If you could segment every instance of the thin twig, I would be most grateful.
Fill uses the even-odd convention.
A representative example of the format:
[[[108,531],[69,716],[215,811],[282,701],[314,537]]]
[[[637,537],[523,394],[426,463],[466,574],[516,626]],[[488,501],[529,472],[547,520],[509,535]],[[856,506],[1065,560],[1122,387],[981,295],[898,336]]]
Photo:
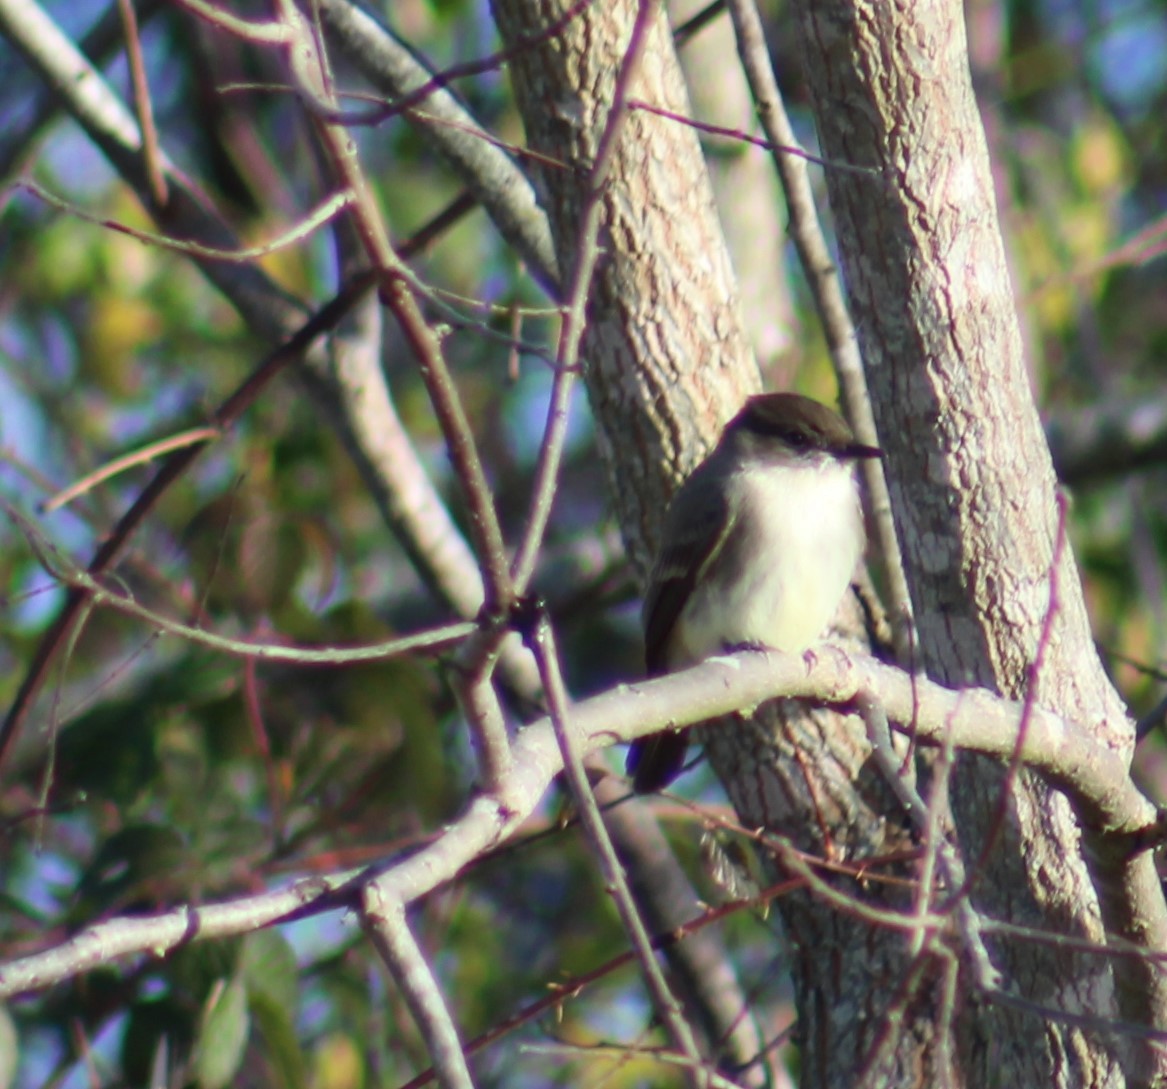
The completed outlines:
[[[551,719],[563,762],[565,777],[570,787],[583,826],[605,882],[635,952],[656,1010],[678,1051],[688,1062],[694,1077],[701,1070],[702,1060],[696,1040],[679,1003],[671,991],[653,952],[652,945],[607,832],[590,786],[582,759],[571,736],[569,702],[562,678],[554,634],[547,613],[541,609],[535,621],[531,642],[549,704]]]
[[[478,630],[478,625],[471,621],[455,622],[412,635],[358,647],[317,648],[253,642],[221,636],[200,627],[193,627],[171,619],[134,601],[127,593],[115,590],[104,584],[89,571],[76,565],[56,549],[33,524],[22,516],[8,503],[0,500],[0,508],[18,525],[42,566],[58,582],[85,596],[95,606],[103,606],[140,621],[154,629],[231,656],[254,661],[285,662],[303,665],[341,666],[386,660],[419,651],[435,651],[456,644]]]
[[[220,433],[212,428],[199,427],[189,429],[156,441],[115,459],[92,471],[73,484],[51,496],[39,505],[39,510],[45,514],[53,512],[85,494],[103,482],[135,466],[144,464],[177,449],[217,439]]]
[[[276,763],[273,758],[270,734],[262,711],[258,671],[254,662],[249,661],[243,671],[243,698],[245,715],[260,761],[264,768],[270,819],[271,846],[273,853],[278,852],[284,840],[285,793]]]
[[[959,985],[961,980],[960,963],[952,952],[941,947],[943,968],[941,998],[937,1019],[936,1066],[942,1081],[940,1089],[954,1089],[957,1083],[954,1076],[958,1069],[953,1047],[956,1038],[955,1027]]]
[[[558,295],[559,276],[549,225],[529,179],[504,152],[520,153],[485,131],[464,105],[443,86],[434,90],[423,109],[407,109],[405,116],[439,151],[487,212],[504,239],[517,251],[540,284],[553,295]],[[396,96],[416,91],[434,76],[392,32],[350,0],[321,0],[319,8],[326,29],[343,54],[371,84],[387,95]]]
[[[127,55],[131,74],[132,96],[142,137],[142,146],[146,169],[146,174],[156,208],[165,208],[168,203],[168,189],[145,69],[133,0],[118,0],[118,7],[123,24]]]
[[[178,5],[216,28],[253,44],[286,45],[291,41],[291,32],[281,20],[259,21],[246,20],[203,0],[174,0]]]
[[[725,0],[713,0],[701,9],[683,23],[675,28],[673,35],[674,46],[678,50],[682,49],[695,36],[723,12],[725,5]]]
[[[939,846],[950,833],[952,827],[950,801],[950,779],[956,756],[951,731],[944,736],[938,756],[930,762],[929,794],[925,819],[921,825],[917,825],[917,833],[925,847],[918,895],[927,897],[930,909],[934,903],[934,874],[938,861]],[[906,757],[900,760],[898,768],[885,770],[885,774],[896,774],[898,778],[906,779],[913,764]],[[905,751],[912,751],[914,734],[909,733]]]
[[[381,299],[392,312],[414,355],[444,437],[469,511],[468,520],[484,578],[487,610],[505,608],[513,597],[503,537],[490,490],[467,417],[436,332],[427,324],[413,293],[403,261],[393,247],[379,207],[358,158],[355,143],[344,127],[322,120],[313,112],[318,132],[342,186],[353,194],[353,221],[373,267],[378,270]],[[291,42],[289,53],[292,74],[306,101],[334,108],[336,98],[326,75],[326,65],[308,21],[291,0],[277,0],[276,7]]]
[[[561,324],[555,371],[544,435],[532,486],[532,496],[524,534],[511,569],[517,593],[523,594],[531,579],[552,507],[566,436],[570,398],[577,373],[578,351],[586,327],[586,305],[599,252],[597,241],[603,210],[603,191],[627,115],[627,95],[640,67],[649,31],[660,10],[659,0],[641,0],[615,83],[612,102],[583,193],[574,265],[566,282],[566,301]]]
[[[525,1043],[519,1045],[519,1050],[525,1054],[566,1057],[585,1057],[608,1056],[614,1059],[627,1061],[632,1052],[628,1046],[609,1044],[590,1044],[586,1045],[562,1041],[554,1043]],[[704,1070],[703,1074],[708,1089],[741,1089],[740,1084],[712,1070]],[[685,1060],[673,1053],[657,1050],[640,1050],[634,1053],[641,1056],[650,1055],[664,1066],[686,1067]]]
[[[324,119],[318,109],[310,114],[339,181],[353,196],[352,215],[357,234],[378,275],[381,300],[391,312],[410,347],[443,434],[467,508],[469,525],[483,581],[485,616],[505,616],[514,598],[504,539],[492,495],[471,428],[437,334],[426,321],[417,300],[412,275],[393,246],[377,202],[358,157],[355,144],[346,128]],[[292,75],[305,99],[329,109],[335,106],[335,95],[313,30],[292,0],[277,0],[276,6],[292,37],[290,55]],[[484,786],[490,791],[502,780],[509,764],[510,748],[504,719],[493,692],[477,692],[468,705],[467,720],[476,737]],[[485,707],[492,713],[469,713]]]
[[[178,238],[169,235],[138,229],[108,218],[91,214],[54,195],[33,181],[25,179],[14,184],[12,188],[25,191],[58,210],[82,220],[126,235],[144,243],[203,260],[242,263],[249,262],[305,240],[317,229],[334,218],[349,205],[351,198],[347,192],[336,193],[306,215],[287,231],[266,242],[249,247],[226,249],[203,245],[195,241]]]
[[[8,118],[0,137],[0,217],[4,213],[10,180],[20,173],[24,160],[32,155],[36,142],[62,108],[62,99],[47,86],[41,86],[34,94],[25,94],[20,117]],[[76,48],[85,61],[103,68],[124,38],[124,29],[118,10],[108,6]],[[163,0],[139,0],[135,5],[135,16],[139,27],[150,21],[163,5]]]
[[[896,1040],[896,1029],[902,1025],[911,1000],[923,983],[928,964],[927,958],[918,955],[911,962],[907,970],[896,984],[878,1025],[872,1032],[872,1038],[854,1075],[854,1084],[860,1089],[882,1087],[892,1084],[891,1071],[883,1065],[893,1063]]]
[[[301,357],[319,337],[332,330],[348,311],[374,284],[374,274],[366,272],[354,277],[327,303],[302,325],[287,341],[268,355],[244,381],[211,415],[209,426],[222,436],[229,433],[244,413],[274,378],[287,366]],[[0,730],[0,765],[3,760],[45,679],[47,667],[57,652],[80,626],[84,607],[90,595],[87,590],[72,590],[61,612],[41,640],[29,668]],[[199,456],[208,444],[183,447],[171,453],[98,549],[87,568],[89,575],[96,577],[109,570],[121,555],[133,535],[162,496]]]
[[[915,787],[901,771],[902,766],[891,745],[889,720],[878,699],[868,693],[862,693],[856,701],[866,726],[875,761],[906,811],[918,834],[933,836],[933,841],[925,847],[932,854],[948,889],[962,890],[950,897],[944,910],[938,912],[932,908],[934,898],[929,890],[922,890],[915,917],[923,921],[916,934],[914,953],[918,956],[924,955],[934,943],[935,921],[923,922],[943,917],[950,911],[954,913],[966,956],[965,960],[980,991],[985,992],[1000,987],[1001,977],[991,960],[984,942],[980,917],[964,890],[967,884],[964,865],[957,848],[941,830],[933,827],[931,807],[924,803]]]
[[[379,507],[425,578],[467,617],[479,611],[482,595],[479,573],[400,427],[394,449],[384,435],[384,418],[371,419],[388,401],[381,373],[364,375],[359,389],[336,389],[322,373],[323,353],[313,349],[313,366],[303,373],[327,410],[332,410]],[[140,136],[133,118],[96,69],[77,53],[72,43],[38,7],[14,0],[0,0],[0,26],[23,50],[89,136],[148,206],[151,202],[141,167]],[[200,259],[201,269],[261,337],[281,340],[294,335],[302,308],[287,298],[255,265],[217,264]],[[173,232],[221,247],[235,243],[204,194],[166,162],[172,192],[167,223]],[[66,601],[66,613],[46,635],[0,732],[0,761],[15,735],[43,681],[43,674],[70,623],[76,622],[76,602]],[[403,260],[474,203],[462,196],[416,235],[417,248],[403,242],[398,255]],[[505,662],[519,683],[535,673],[526,655],[516,661],[508,655]],[[136,525],[142,510],[136,505],[127,516]],[[147,506],[156,501],[157,494],[143,496]]]
[[[446,89],[454,80],[504,69],[509,61],[521,52],[531,49],[560,35],[594,0],[577,0],[555,20],[539,30],[518,39],[507,48],[472,61],[463,62],[431,75],[419,86],[399,94],[394,102],[356,115],[342,111],[332,102],[317,102],[316,106],[321,112],[321,119],[344,126],[378,124],[396,115],[414,109],[436,92]]]
[[[629,100],[627,104],[629,110],[641,110],[683,124],[700,132],[727,137],[741,143],[745,143],[776,154],[791,155],[820,166],[853,173],[879,176],[874,168],[825,159],[813,154],[796,144],[777,144],[769,140],[753,136],[739,128],[728,127],[700,121],[640,100]]]

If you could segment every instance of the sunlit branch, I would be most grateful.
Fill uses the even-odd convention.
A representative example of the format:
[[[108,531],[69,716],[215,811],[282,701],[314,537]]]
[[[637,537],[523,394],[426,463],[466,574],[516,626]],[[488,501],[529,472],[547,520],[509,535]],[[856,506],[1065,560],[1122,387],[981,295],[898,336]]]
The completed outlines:
[[[57,197],[33,181],[24,180],[15,184],[12,188],[24,190],[58,210],[90,223],[127,235],[139,241],[203,260],[242,263],[251,261],[304,241],[315,231],[334,218],[351,203],[351,195],[344,191],[336,193],[306,215],[290,229],[268,241],[254,246],[226,249],[208,246],[192,241],[131,227],[108,218],[95,215]]]
[[[84,593],[93,606],[106,606],[121,614],[138,620],[152,628],[233,657],[311,665],[338,666],[385,660],[418,651],[434,651],[456,644],[478,629],[474,622],[456,622],[413,635],[359,647],[314,648],[274,644],[261,644],[226,637],[170,619],[134,601],[128,594],[112,589],[63,555],[8,503],[0,501],[0,507],[21,529],[45,570],[61,584]]]
[[[442,991],[408,923],[404,906],[384,885],[373,881],[363,892],[361,913],[362,925],[402,992],[432,1059],[441,1089],[474,1089],[462,1045]]]
[[[565,726],[573,748],[583,757],[614,742],[748,708],[779,696],[799,697],[846,707],[861,693],[874,693],[894,722],[910,718],[913,682],[917,689],[916,737],[923,744],[940,744],[949,733],[961,748],[1005,758],[1011,753],[1024,706],[981,689],[953,691],[873,660],[821,645],[808,656],[748,651],[642,684],[624,685],[573,705]],[[475,795],[461,816],[449,824],[435,840],[412,853],[356,873],[298,882],[292,888],[205,908],[186,908],[154,918],[128,919],[85,931],[54,949],[0,966],[0,997],[29,991],[124,955],[166,949],[204,935],[211,925],[215,934],[238,933],[287,918],[292,912],[327,910],[348,904],[366,879],[385,883],[404,905],[447,882],[481,854],[514,836],[532,813],[563,764],[551,721],[545,718],[525,728],[514,741],[514,761],[495,795]],[[1110,838],[1139,845],[1139,835],[1156,826],[1156,811],[1128,777],[1121,755],[1096,742],[1086,727],[1035,707],[1021,756],[1066,791],[1085,809],[1108,820]],[[817,880],[813,864],[778,840],[766,838],[787,869],[825,895],[840,897],[838,907],[855,911],[857,901]],[[1096,947],[1099,955],[1164,959],[1115,935],[1113,947]],[[923,920],[915,912],[879,914],[879,922],[911,933]],[[1054,942],[1058,937],[981,920],[983,930]],[[924,916],[927,925],[943,926],[943,916]]]

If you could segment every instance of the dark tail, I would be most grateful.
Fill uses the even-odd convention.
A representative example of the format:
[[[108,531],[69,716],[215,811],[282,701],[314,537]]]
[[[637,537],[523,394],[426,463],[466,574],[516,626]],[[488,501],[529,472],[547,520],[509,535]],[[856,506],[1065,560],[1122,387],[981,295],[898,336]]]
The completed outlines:
[[[652,793],[664,788],[677,778],[683,768],[688,740],[683,732],[669,730],[634,741],[629,750],[626,761],[626,772],[633,778],[633,789],[638,794]]]

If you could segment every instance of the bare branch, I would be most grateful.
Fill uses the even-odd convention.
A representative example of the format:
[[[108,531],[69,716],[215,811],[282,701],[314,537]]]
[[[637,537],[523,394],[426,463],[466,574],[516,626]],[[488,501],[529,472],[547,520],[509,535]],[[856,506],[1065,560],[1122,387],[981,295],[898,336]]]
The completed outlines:
[[[652,950],[652,946],[600,813],[588,779],[582,758],[576,750],[571,732],[568,699],[561,673],[554,635],[547,614],[541,611],[535,622],[531,641],[551,710],[551,719],[567,779],[583,825],[605,881],[635,952],[655,1007],[677,1049],[690,1065],[689,1072],[697,1086],[696,1076],[702,1064],[699,1048],[681,1007],[671,991]],[[644,2],[642,9],[653,5]]]
[[[146,164],[146,171],[154,202],[157,207],[164,207],[168,199],[168,190],[162,163],[158,136],[142,52],[137,20],[132,0],[118,0],[118,8],[123,24],[126,47],[132,82],[133,100],[143,141],[143,148]]]
[[[752,651],[713,660],[658,680],[623,686],[573,705],[565,734],[581,759],[617,741],[648,735],[670,724],[681,726],[758,705],[780,695],[849,707],[860,694],[872,693],[894,722],[911,722],[919,742],[940,745],[949,734],[959,747],[1006,759],[1012,754],[1024,706],[981,689],[953,691],[871,659],[822,646],[806,656]],[[298,882],[292,888],[215,907],[187,908],[155,918],[124,920],[91,928],[53,949],[0,966],[0,998],[38,988],[122,955],[164,951],[197,937],[243,932],[284,919],[293,911],[318,911],[349,904],[351,891],[369,881],[386,884],[390,896],[406,905],[454,878],[471,860],[517,833],[563,765],[552,722],[545,718],[526,727],[514,740],[511,767],[495,795],[479,795],[432,843],[406,858],[324,880]],[[1141,835],[1156,826],[1157,812],[1128,777],[1122,756],[1096,741],[1087,727],[1034,707],[1022,755],[1025,761],[1068,792],[1088,820],[1099,822],[1098,842],[1128,861],[1148,848]],[[1140,949],[1148,962],[1167,945],[1154,934],[1115,934],[1114,956]],[[907,931],[919,926],[918,920],[887,914],[886,920]],[[1112,865],[1104,877],[1122,877]]]
[[[176,0],[180,6],[218,29],[255,44],[265,44],[284,45],[290,44],[292,36],[288,27],[278,19],[264,22],[246,20],[234,15],[229,11],[202,0]]]
[[[444,157],[492,219],[504,239],[512,245],[547,291],[555,296],[558,282],[557,264],[546,219],[528,179],[502,150],[476,136],[480,124],[443,85],[435,87],[427,97],[424,109],[404,109],[404,115]],[[351,0],[321,0],[319,7],[325,25],[344,54],[371,83],[387,95],[399,98],[429,85],[433,74],[386,28]]]
[[[57,197],[33,181],[24,180],[15,184],[12,188],[26,191],[52,207],[90,223],[125,234],[142,242],[204,260],[240,263],[247,262],[301,242],[326,223],[333,219],[351,203],[351,195],[344,191],[334,194],[308,213],[290,229],[269,241],[251,247],[223,248],[203,245],[195,241],[137,229],[107,218],[93,215]]]
[[[364,353],[339,352],[339,376],[321,354],[307,356],[313,367],[303,373],[317,395],[317,406],[333,415],[385,516],[428,582],[466,618],[476,615],[483,601],[482,579],[465,544],[433,488],[393,408],[380,367]],[[140,140],[134,120],[102,78],[40,9],[26,0],[0,1],[0,28],[25,48],[29,57],[59,93],[66,107],[149,207],[150,187],[140,160]],[[221,264],[200,259],[200,267],[260,336],[277,341],[294,334],[303,314],[256,265]],[[197,239],[202,246],[233,251],[237,243],[202,195],[165,160],[171,195],[164,220],[171,233]],[[0,760],[42,683],[45,670],[74,620],[66,612],[44,640],[0,732]],[[518,678],[531,676],[530,666],[506,659]],[[369,283],[368,275],[356,279],[365,291]],[[126,518],[140,514],[137,504]]]
[[[47,85],[38,89],[31,111],[17,122],[6,125],[4,132],[0,134],[0,190],[4,189],[15,174],[19,173],[22,160],[31,153],[36,142],[61,108],[61,101]],[[103,63],[117,48],[125,35],[119,11],[109,6],[80,43],[79,55],[97,64]],[[162,0],[141,0],[136,6],[136,15],[139,26],[145,25],[162,7]]]
[[[587,180],[582,187],[580,224],[574,252],[574,263],[568,278],[556,361],[557,365],[544,436],[535,475],[525,533],[511,569],[519,593],[523,592],[532,577],[553,501],[567,428],[567,413],[580,348],[586,324],[586,309],[599,252],[597,241],[603,210],[602,196],[627,113],[627,94],[636,78],[644,52],[649,27],[659,14],[660,6],[656,0],[641,0],[631,29],[629,42],[616,78],[612,101]]]
[[[352,214],[358,233],[379,278],[381,300],[393,314],[413,353],[447,444],[469,511],[469,523],[484,575],[488,608],[508,605],[512,592],[504,542],[496,511],[469,423],[435,331],[427,324],[415,298],[401,258],[392,245],[379,206],[358,159],[354,142],[345,128],[311,113],[339,182],[353,194]],[[277,6],[290,41],[289,56],[292,75],[305,99],[335,109],[336,99],[327,74],[326,57],[319,51],[311,26],[292,0],[278,0]]]
[[[371,883],[365,890],[362,900],[362,925],[402,991],[433,1060],[439,1084],[445,1089],[473,1089],[473,1082],[456,1028],[437,981],[409,926],[402,901],[392,897],[384,883]]]
[[[223,636],[173,620],[139,604],[123,591],[112,589],[58,551],[36,527],[6,502],[0,500],[0,507],[19,527],[45,570],[62,584],[84,595],[93,607],[103,606],[142,622],[158,632],[163,632],[228,655],[254,661],[277,661],[307,665],[341,666],[389,659],[418,651],[432,651],[458,643],[479,630],[474,622],[459,622],[385,642],[358,647],[315,648],[289,645],[255,643]]]

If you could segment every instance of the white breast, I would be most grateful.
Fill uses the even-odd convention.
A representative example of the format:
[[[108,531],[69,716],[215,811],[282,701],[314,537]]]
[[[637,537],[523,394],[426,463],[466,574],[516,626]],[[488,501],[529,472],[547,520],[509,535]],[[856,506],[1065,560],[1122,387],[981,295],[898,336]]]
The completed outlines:
[[[811,646],[831,620],[850,581],[863,548],[862,522],[852,466],[829,458],[819,466],[771,467],[740,473],[734,477],[735,499],[749,504],[756,517],[741,520],[733,532],[749,536],[727,543],[725,564],[714,564],[707,579],[695,589],[681,613],[673,638],[670,656],[674,665],[695,661],[735,645],[754,644],[792,652]],[[748,563],[734,562],[744,551]]]

